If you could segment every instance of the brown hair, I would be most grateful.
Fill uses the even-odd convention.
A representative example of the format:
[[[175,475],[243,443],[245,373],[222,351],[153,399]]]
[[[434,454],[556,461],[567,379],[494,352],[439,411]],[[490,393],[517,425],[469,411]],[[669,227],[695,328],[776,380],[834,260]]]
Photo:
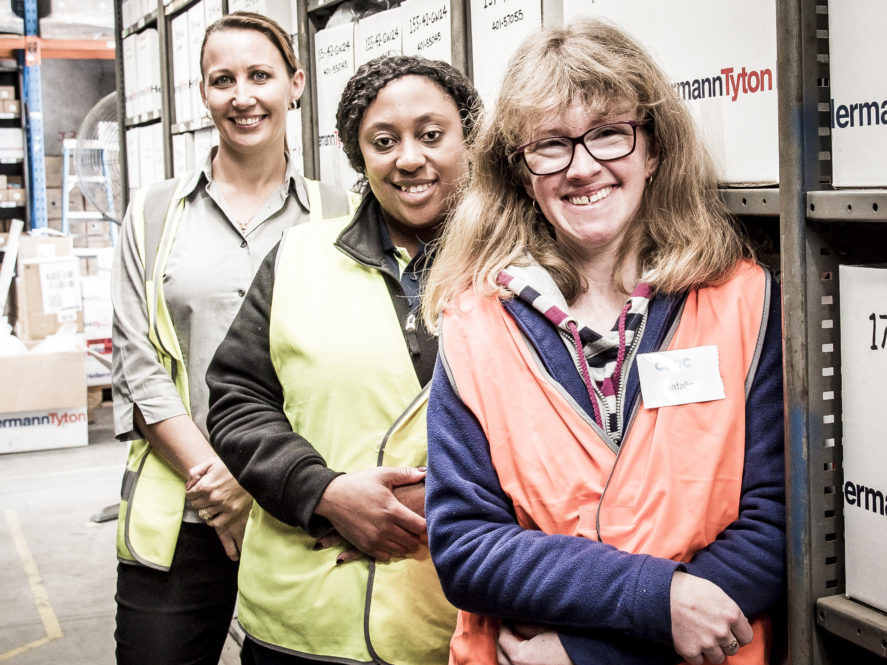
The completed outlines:
[[[207,41],[212,34],[232,29],[253,30],[264,34],[280,53],[286,66],[287,72],[290,77],[294,76],[301,67],[295,54],[290,36],[279,24],[269,17],[256,13],[244,11],[237,11],[225,15],[212,23],[206,29],[200,52],[200,64],[201,78],[204,78],[204,54]]]

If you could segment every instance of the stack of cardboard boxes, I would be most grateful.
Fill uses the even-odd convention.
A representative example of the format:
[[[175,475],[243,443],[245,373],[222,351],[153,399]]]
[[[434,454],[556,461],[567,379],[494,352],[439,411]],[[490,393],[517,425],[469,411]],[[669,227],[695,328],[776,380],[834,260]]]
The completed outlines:
[[[102,248],[111,246],[110,225],[83,195],[78,187],[75,174],[68,172],[67,183],[62,182],[64,169],[71,166],[65,164],[63,156],[52,156],[46,155],[45,161],[46,202],[48,225],[55,230],[62,231],[63,198],[67,195],[69,216],[67,233],[72,237],[74,248]],[[82,213],[93,213],[86,216]]]
[[[24,158],[24,130],[20,127],[1,127],[0,132],[0,162],[21,162]],[[26,191],[23,186],[23,179],[21,175],[14,175],[0,174],[0,207],[11,207],[26,206]],[[0,119],[13,119],[21,117],[21,103],[16,97],[16,86],[0,86]],[[6,231],[6,224],[0,230]]]
[[[0,453],[87,445],[88,441],[85,353],[82,340],[84,322],[78,258],[74,253],[72,239],[68,237],[21,236],[18,243],[15,288],[15,334],[31,350],[26,353],[0,356],[0,367],[6,380],[0,383]],[[74,335],[66,339],[52,338],[66,324]]]

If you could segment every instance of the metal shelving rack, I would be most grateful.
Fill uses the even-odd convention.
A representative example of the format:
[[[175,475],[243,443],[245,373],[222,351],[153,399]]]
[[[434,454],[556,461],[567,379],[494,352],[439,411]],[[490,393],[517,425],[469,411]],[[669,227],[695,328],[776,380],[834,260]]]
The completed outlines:
[[[844,263],[867,263],[887,259],[887,214],[887,190],[831,190],[831,144],[829,124],[828,7],[824,0],[790,0],[777,3],[780,170],[781,253],[785,340],[789,646],[792,665],[813,665],[853,663],[883,663],[887,653],[887,615],[844,597],[844,558],[842,484],[841,408],[838,265]]]
[[[47,217],[43,125],[43,109],[41,83],[41,66],[43,58],[70,59],[113,59],[115,53],[108,43],[100,40],[76,40],[40,39],[37,0],[24,0],[24,36],[0,38],[0,57],[17,56],[22,74],[22,113],[25,119],[26,166],[28,201],[28,219],[30,228],[47,227]]]

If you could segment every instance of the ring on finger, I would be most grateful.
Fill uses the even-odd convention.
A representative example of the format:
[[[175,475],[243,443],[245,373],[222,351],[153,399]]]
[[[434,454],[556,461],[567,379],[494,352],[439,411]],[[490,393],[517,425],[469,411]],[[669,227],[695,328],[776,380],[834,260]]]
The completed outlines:
[[[209,512],[207,508],[202,508],[204,509],[201,509],[198,515],[205,521],[209,522],[212,518],[212,516]]]
[[[722,646],[723,651],[729,655],[735,654],[739,648],[739,642],[735,639],[727,645]]]

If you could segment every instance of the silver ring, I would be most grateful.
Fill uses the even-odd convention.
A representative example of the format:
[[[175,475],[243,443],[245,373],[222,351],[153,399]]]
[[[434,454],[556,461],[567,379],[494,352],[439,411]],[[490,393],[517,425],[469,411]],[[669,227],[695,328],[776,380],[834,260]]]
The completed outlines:
[[[734,653],[738,651],[739,645],[738,641],[735,638],[732,642],[727,645],[722,647],[725,653]]]

